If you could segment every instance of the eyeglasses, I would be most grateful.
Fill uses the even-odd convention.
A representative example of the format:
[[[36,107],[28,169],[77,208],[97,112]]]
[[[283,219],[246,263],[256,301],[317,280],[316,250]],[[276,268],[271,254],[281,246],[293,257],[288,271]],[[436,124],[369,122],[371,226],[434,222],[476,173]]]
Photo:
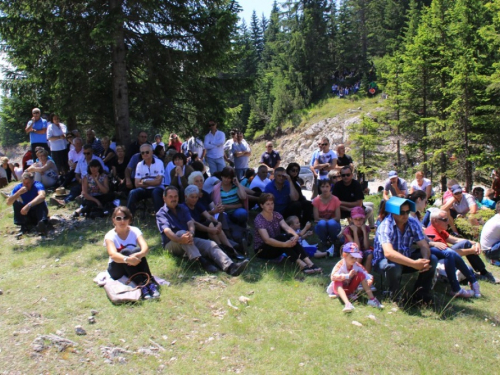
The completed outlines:
[[[128,220],[128,217],[122,216],[117,216],[116,215],[115,220],[119,222],[123,221]]]
[[[408,215],[410,215],[411,211],[412,210],[401,210],[400,213],[401,216]]]
[[[438,220],[444,222],[448,222],[448,218],[438,218]]]
[[[146,155],[150,154],[150,151],[143,151],[142,150],[141,155],[147,154]]]
[[[347,173],[349,174],[340,174],[340,177],[347,177],[351,176],[351,173]]]

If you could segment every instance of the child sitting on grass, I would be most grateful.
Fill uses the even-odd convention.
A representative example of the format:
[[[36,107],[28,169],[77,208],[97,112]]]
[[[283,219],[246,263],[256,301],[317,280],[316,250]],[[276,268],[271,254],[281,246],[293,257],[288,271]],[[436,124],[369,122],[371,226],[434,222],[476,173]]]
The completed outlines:
[[[351,302],[357,298],[355,292],[360,284],[361,284],[369,298],[367,305],[381,309],[384,307],[374,296],[367,282],[367,278],[371,277],[357,260],[363,257],[356,244],[352,242],[348,242],[343,247],[342,259],[334,266],[331,275],[331,282],[327,289],[327,293],[336,295],[344,302],[345,306],[343,312],[349,313],[353,311],[354,307]]]
[[[373,255],[373,247],[369,247],[369,238],[370,230],[369,226],[364,224],[366,218],[364,210],[362,207],[354,207],[351,211],[351,224],[345,228],[343,232],[346,242],[355,242],[363,257],[359,262],[362,262],[368,274],[371,272]]]
[[[311,256],[313,256],[316,258],[322,258],[326,257],[329,253],[317,250],[317,245],[312,245],[307,242],[305,238],[310,236],[314,233],[310,230],[312,225],[309,221],[301,231],[300,226],[300,219],[296,216],[290,216],[284,221],[300,236],[299,242],[307,253]]]

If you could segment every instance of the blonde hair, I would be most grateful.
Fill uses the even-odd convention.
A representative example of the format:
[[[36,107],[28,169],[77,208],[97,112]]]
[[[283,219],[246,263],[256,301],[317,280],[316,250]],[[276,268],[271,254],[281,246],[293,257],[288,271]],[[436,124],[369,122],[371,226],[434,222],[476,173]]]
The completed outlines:
[[[6,156],[0,158],[0,162],[1,164],[8,163],[9,160],[8,157],[4,157]]]

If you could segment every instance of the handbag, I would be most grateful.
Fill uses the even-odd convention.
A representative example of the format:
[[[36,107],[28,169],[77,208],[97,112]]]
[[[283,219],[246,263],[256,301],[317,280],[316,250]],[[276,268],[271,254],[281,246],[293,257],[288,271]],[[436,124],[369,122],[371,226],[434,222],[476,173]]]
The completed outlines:
[[[118,280],[108,280],[104,286],[104,289],[110,301],[115,305],[132,302],[138,302],[141,298],[141,289],[146,286],[150,283],[150,277],[147,273],[141,272],[135,274],[128,278],[125,282]],[[142,285],[138,285],[134,287],[129,285],[134,277],[139,275],[146,275],[146,282]]]

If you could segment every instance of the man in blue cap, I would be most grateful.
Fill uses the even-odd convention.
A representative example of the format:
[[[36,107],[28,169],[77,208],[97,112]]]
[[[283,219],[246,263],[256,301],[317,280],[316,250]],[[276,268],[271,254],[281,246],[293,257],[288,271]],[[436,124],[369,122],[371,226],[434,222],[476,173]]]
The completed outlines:
[[[377,273],[385,275],[392,298],[398,299],[402,295],[398,295],[402,273],[419,272],[419,276],[415,284],[413,296],[415,302],[428,304],[432,302],[431,290],[433,283],[433,278],[438,260],[431,253],[419,222],[410,216],[410,212],[415,211],[415,205],[412,201],[396,197],[392,197],[386,204],[386,210],[388,214],[377,229],[374,242],[374,254],[372,265]],[[412,244],[417,244],[417,250]]]

